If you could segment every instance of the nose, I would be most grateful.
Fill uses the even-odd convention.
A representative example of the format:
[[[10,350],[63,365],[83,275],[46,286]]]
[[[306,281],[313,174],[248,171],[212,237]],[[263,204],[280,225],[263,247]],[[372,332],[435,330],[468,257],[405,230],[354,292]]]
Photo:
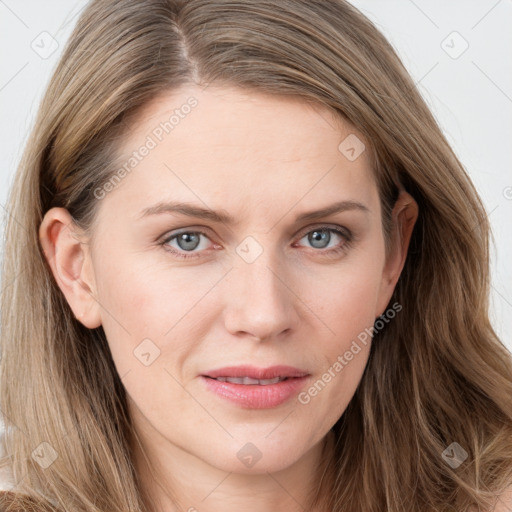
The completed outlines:
[[[225,299],[224,320],[226,329],[232,334],[238,336],[244,335],[256,338],[260,341],[274,339],[288,331],[294,330],[299,320],[299,316],[296,310],[297,298],[293,290],[290,274],[284,271],[284,265],[280,265],[276,258],[271,255],[269,251],[265,251],[254,262],[249,263],[238,257],[224,284],[225,288],[224,295]]]

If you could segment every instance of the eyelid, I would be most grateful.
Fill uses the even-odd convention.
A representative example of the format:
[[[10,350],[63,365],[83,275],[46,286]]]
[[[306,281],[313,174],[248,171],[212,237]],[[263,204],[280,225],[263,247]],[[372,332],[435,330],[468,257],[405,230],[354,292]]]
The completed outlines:
[[[299,239],[314,230],[330,229],[339,232],[348,238],[352,238],[353,234],[348,228],[336,224],[320,223],[306,226],[300,230],[294,237]],[[164,242],[183,233],[198,233],[210,238],[211,230],[205,226],[189,226],[191,227],[178,228],[167,232],[157,239],[160,242]]]
[[[212,230],[205,226],[187,226],[187,227],[171,229],[172,230],[167,231],[161,236],[157,238],[157,242],[162,242],[183,233],[199,233],[209,237],[211,236]]]
[[[352,238],[352,232],[348,228],[335,224],[318,223],[313,225],[307,226],[299,231],[299,232],[296,236],[300,238],[312,231],[319,230],[332,230],[341,234],[342,234],[348,238]]]

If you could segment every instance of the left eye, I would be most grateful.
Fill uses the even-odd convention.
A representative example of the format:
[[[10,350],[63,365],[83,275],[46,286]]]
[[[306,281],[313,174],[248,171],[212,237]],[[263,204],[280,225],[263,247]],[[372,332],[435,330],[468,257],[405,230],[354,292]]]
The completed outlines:
[[[316,249],[324,249],[323,253],[339,252],[345,249],[351,240],[351,236],[349,232],[340,228],[335,228],[323,226],[311,230],[305,233],[299,240],[307,238],[308,242]],[[165,246],[167,250],[179,257],[184,258],[197,257],[196,253],[202,251],[195,251],[200,245],[201,241],[201,237],[209,238],[203,231],[184,231],[179,233],[171,235],[162,241],[161,245]],[[332,233],[341,238],[342,242],[330,248],[328,246],[332,239]],[[178,247],[169,245],[172,241],[176,241]],[[187,252],[193,254],[186,254]]]
[[[331,240],[331,233],[334,233],[343,239],[348,241],[349,236],[338,229],[332,228],[322,227],[310,231],[305,234],[301,239],[306,238],[309,242],[313,244],[313,247],[319,249],[325,249],[326,247],[325,242],[329,243]]]

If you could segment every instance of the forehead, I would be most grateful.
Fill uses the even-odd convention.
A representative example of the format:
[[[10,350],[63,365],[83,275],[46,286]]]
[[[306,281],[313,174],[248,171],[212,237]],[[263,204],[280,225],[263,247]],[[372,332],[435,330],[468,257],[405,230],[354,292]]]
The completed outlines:
[[[193,144],[196,151],[216,145],[221,152],[249,156],[255,152],[283,160],[290,156],[294,158],[314,158],[323,149],[318,140],[327,136],[324,146],[333,143],[331,138],[358,132],[353,126],[325,106],[296,96],[279,96],[232,87],[210,85],[205,88],[186,86],[172,92],[164,92],[143,107],[134,120],[128,123],[131,129],[124,145],[124,149],[131,149],[145,136],[150,135],[158,144],[162,143],[175,150],[187,150],[187,139],[190,134],[194,136]],[[201,142],[196,139],[202,136],[206,137]],[[330,149],[337,150],[337,144]]]
[[[128,124],[130,128],[121,145],[117,164],[128,170],[128,174],[108,197],[109,202],[123,197],[126,205],[141,206],[153,200],[171,199],[202,201],[212,207],[235,205],[284,208],[299,200],[306,207],[333,200],[356,199],[370,203],[375,200],[375,186],[371,167],[361,134],[350,125],[324,106],[294,97],[277,96],[211,85],[205,88],[189,86],[163,94],[149,103]],[[347,144],[362,152],[357,158],[347,158]]]

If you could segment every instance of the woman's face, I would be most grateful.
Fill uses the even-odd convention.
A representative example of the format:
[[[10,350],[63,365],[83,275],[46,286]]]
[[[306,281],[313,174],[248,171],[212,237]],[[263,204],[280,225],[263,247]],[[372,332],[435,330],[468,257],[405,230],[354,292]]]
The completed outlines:
[[[135,426],[155,451],[183,454],[225,471],[264,473],[286,468],[312,452],[344,412],[362,376],[370,349],[369,331],[376,317],[385,312],[402,265],[406,247],[386,258],[379,197],[361,135],[319,106],[312,107],[301,101],[211,86],[203,90],[190,86],[161,97],[150,103],[124,139],[115,184],[94,191],[99,200],[93,245],[79,245],[85,252],[72,269],[81,273],[81,289],[60,283],[77,317],[90,328],[103,325],[118,373],[127,392]],[[251,368],[218,371],[217,376],[289,377],[283,383],[232,383],[210,378],[217,369],[244,366]],[[294,367],[265,374],[257,371],[278,366]],[[186,214],[186,209],[204,212],[200,215]],[[331,212],[313,214],[337,205]]]

